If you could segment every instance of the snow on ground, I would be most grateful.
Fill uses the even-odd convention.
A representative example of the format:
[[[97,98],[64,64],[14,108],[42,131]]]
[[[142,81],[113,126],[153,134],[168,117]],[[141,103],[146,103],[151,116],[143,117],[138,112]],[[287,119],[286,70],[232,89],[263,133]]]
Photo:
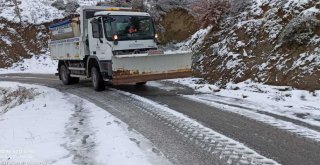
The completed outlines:
[[[5,69],[1,68],[0,69],[0,74],[17,73],[25,73],[44,74],[52,74],[57,73],[57,70],[58,62],[51,59],[49,54],[44,54],[42,55],[35,55],[31,57],[33,58],[28,59],[24,59],[21,61],[13,64],[12,67],[6,68]]]
[[[189,51],[198,49],[200,45],[204,43],[203,42],[208,33],[212,30],[213,27],[212,26],[206,27],[208,28],[198,30],[197,32],[190,37],[190,39],[189,39],[184,42],[182,42],[175,45],[180,48],[178,49],[181,51]]]
[[[56,19],[60,19],[64,18],[63,13],[64,12],[60,11],[54,7],[53,7],[38,0],[18,0],[21,18],[21,22],[26,22],[32,24],[39,24],[43,23],[50,22]],[[8,20],[8,21],[17,22],[17,24],[20,20],[15,11],[15,7],[12,1],[10,1],[0,0],[1,4],[0,9],[0,17],[2,17]]]
[[[320,91],[309,92],[309,91],[293,89],[292,87],[280,86],[274,86],[257,83],[251,81],[247,81],[236,84],[232,83],[228,83],[225,89],[221,89],[215,85],[205,84],[200,84],[196,83],[201,79],[189,78],[184,79],[180,79],[170,80],[184,85],[185,85],[194,89],[199,92],[205,93],[203,94],[195,96],[200,99],[215,102],[213,101],[218,101],[223,103],[236,105],[249,108],[284,116],[305,122],[313,125],[320,126],[320,109],[319,105],[320,99]]]
[[[97,107],[93,104],[78,97],[68,94],[64,94],[50,88],[40,86],[23,84],[11,82],[0,82],[0,109],[2,113],[0,113],[0,164],[20,163],[31,164],[113,164],[144,164],[170,164],[167,160],[160,155],[152,152],[153,147],[151,143],[141,135],[133,130],[128,131],[128,126],[104,110]],[[24,100],[18,104],[10,104],[15,106],[6,109],[6,102],[17,103],[19,99],[9,99],[8,93],[13,93],[22,87],[31,91],[30,93],[33,97]]]
[[[212,30],[212,26],[210,26],[204,29],[201,29],[196,32],[188,39],[184,41],[173,45],[169,45],[165,47],[165,54],[183,53],[189,53],[193,51],[194,50],[198,50],[202,43],[203,45],[204,40],[208,33]]]

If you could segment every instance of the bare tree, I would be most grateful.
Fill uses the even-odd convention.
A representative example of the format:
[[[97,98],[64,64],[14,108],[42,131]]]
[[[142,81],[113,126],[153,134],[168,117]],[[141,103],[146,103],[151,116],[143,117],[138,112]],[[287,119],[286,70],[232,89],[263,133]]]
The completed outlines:
[[[52,6],[58,9],[59,10],[65,10],[66,6],[67,5],[65,5],[63,0],[55,0],[57,1],[53,2],[51,6]]]
[[[69,15],[75,13],[76,11],[80,6],[76,0],[69,0],[65,6],[65,12]]]
[[[21,11],[20,13],[19,2],[16,0],[12,0],[13,3],[15,7],[14,11],[19,20],[20,25],[22,22]]]

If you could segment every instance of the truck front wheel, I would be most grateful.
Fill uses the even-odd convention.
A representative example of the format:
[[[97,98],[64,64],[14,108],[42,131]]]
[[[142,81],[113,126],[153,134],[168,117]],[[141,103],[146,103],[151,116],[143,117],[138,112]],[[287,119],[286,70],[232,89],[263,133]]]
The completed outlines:
[[[104,81],[100,72],[98,68],[96,67],[92,67],[91,72],[92,83],[95,90],[98,91],[102,91],[106,88],[105,87]]]
[[[59,71],[60,76],[61,80],[64,85],[68,85],[72,84],[72,78],[71,78],[66,66],[65,65],[61,65]]]

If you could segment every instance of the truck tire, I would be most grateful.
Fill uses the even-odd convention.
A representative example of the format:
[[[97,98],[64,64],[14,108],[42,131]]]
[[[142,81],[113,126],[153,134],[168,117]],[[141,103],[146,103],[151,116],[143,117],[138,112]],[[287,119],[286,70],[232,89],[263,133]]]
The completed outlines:
[[[59,69],[59,72],[61,80],[64,85],[71,85],[72,83],[72,78],[70,77],[70,73],[68,71],[67,67],[65,65],[61,65]]]
[[[140,82],[136,83],[136,86],[142,86],[146,85],[147,82]]]
[[[71,77],[71,83],[74,84],[78,84],[80,82],[80,78],[76,77]]]
[[[93,86],[96,91],[102,91],[106,88],[105,87],[104,81],[98,68],[94,66],[93,68],[92,66],[91,73],[91,77]]]

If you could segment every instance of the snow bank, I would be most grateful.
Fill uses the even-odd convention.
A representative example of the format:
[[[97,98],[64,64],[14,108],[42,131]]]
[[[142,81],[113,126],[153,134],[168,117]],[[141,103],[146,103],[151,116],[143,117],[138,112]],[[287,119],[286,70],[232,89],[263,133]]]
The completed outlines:
[[[198,83],[201,79],[189,78],[184,79],[179,79],[169,80],[189,87],[190,87],[203,94],[194,96],[200,99],[212,102],[219,102],[219,103],[231,105],[239,107],[239,106],[251,109],[255,111],[261,111],[270,113],[291,118],[305,122],[316,126],[320,126],[320,109],[319,105],[320,99],[320,90],[312,92],[302,90],[298,90],[291,87],[285,86],[274,86],[257,83],[250,81],[250,80],[235,84],[236,83],[228,83],[223,90],[215,85],[208,84]]]
[[[6,68],[4,69],[0,68],[0,74],[17,73],[26,73],[45,74],[52,74],[57,73],[57,69],[58,63],[59,62],[51,60],[51,58],[48,53],[47,54],[39,55],[35,55],[31,57],[33,58],[28,59],[24,59],[21,61],[13,64],[12,67]]]
[[[0,162],[17,163],[22,162],[37,163],[59,163],[72,164],[71,159],[67,157],[68,153],[61,145],[65,143],[64,136],[65,121],[67,121],[72,112],[73,105],[67,102],[63,94],[55,90],[43,87],[30,85],[26,85],[10,82],[0,82],[0,87],[5,88],[17,89],[19,85],[28,88],[35,88],[36,92],[42,93],[33,100],[11,109],[6,113],[0,116],[0,158]]]

